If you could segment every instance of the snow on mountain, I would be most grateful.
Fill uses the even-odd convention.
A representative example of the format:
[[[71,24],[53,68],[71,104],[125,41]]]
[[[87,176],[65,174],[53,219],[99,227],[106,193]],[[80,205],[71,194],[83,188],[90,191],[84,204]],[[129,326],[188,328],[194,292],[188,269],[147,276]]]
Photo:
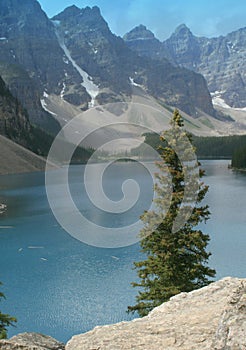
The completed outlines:
[[[56,29],[56,33],[58,40],[59,44],[68,60],[78,72],[82,79],[82,81],[81,85],[84,86],[87,92],[90,96],[91,97],[91,101],[88,105],[89,108],[93,108],[95,105],[95,99],[99,92],[99,87],[95,84],[93,83],[92,79],[88,74],[88,73],[83,70],[75,61],[72,57],[70,52],[65,44],[64,40],[57,30]],[[64,82],[61,94],[61,98],[63,99],[65,91],[66,86]],[[56,27],[59,26],[60,21],[54,21],[54,24]]]

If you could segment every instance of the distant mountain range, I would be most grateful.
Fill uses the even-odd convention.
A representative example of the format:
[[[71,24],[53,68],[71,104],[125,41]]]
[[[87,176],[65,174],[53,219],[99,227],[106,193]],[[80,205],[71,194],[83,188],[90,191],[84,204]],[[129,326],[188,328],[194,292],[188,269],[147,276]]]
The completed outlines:
[[[144,56],[159,60],[167,59],[176,66],[184,67],[201,74],[205,77],[210,91],[213,96],[222,98],[230,107],[243,108],[246,106],[246,67],[245,63],[246,55],[246,27],[233,32],[224,37],[213,38],[195,37],[186,25],[182,24],[175,31],[170,38],[162,42],[155,38],[154,34],[142,25],[138,26],[124,36],[125,41],[130,48],[135,51]]]
[[[30,132],[30,125],[34,124],[55,135],[65,123],[79,113],[95,106],[111,102],[130,101],[136,96],[141,96],[143,102],[152,99],[167,115],[175,107],[180,109],[188,121],[188,126],[193,127],[194,132],[209,134],[244,132],[245,126],[241,119],[235,122],[214,108],[212,101],[212,97],[234,108],[244,108],[246,104],[245,77],[245,47],[246,29],[241,29],[224,37],[211,39],[195,37],[185,25],[180,25],[168,40],[161,42],[143,25],[138,26],[121,38],[111,32],[98,7],[80,9],[72,5],[50,20],[36,0],[0,0],[0,77],[0,98],[4,107],[0,106],[0,133],[10,137],[21,144],[25,144],[25,137],[20,136]]]

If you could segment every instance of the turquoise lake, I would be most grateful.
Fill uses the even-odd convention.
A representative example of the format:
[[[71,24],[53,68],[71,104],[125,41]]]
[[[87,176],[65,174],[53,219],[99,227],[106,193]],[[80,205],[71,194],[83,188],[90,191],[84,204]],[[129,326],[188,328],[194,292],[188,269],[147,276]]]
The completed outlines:
[[[0,223],[1,229],[0,262],[1,266],[0,279],[4,284],[2,290],[8,299],[1,302],[1,310],[18,318],[17,328],[9,328],[9,336],[25,331],[45,333],[66,342],[72,335],[90,330],[97,325],[113,323],[124,320],[129,320],[134,317],[126,313],[127,305],[133,305],[137,291],[131,287],[130,283],[136,280],[136,272],[132,269],[134,261],[143,259],[138,243],[125,248],[105,249],[89,246],[75,239],[60,227],[53,215],[47,200],[43,173],[0,176],[0,203],[7,204],[8,210],[1,216]],[[216,279],[226,276],[246,277],[246,174],[234,172],[228,169],[229,160],[210,160],[201,162],[206,174],[203,181],[211,187],[205,201],[210,205],[211,219],[202,228],[211,235],[209,250],[213,253],[209,265],[217,270]],[[76,204],[91,219],[110,226],[120,225],[126,222],[130,224],[140,216],[152,196],[152,182],[149,173],[131,163],[119,163],[114,165],[104,182],[105,193],[115,201],[122,196],[121,185],[124,179],[134,175],[139,184],[141,195],[134,209],[121,216],[117,214],[102,214],[91,205],[81,185],[83,166],[72,166],[70,176],[71,188]],[[62,203],[62,192],[59,199]]]

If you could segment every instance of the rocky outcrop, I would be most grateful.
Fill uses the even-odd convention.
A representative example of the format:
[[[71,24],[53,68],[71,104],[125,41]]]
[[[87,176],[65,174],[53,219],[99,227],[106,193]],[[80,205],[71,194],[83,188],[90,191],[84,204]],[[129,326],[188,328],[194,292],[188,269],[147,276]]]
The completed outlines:
[[[50,337],[34,333],[26,333],[18,335],[8,340],[0,340],[0,350],[125,350],[174,350],[178,349],[183,350],[246,350],[246,279],[242,279],[227,277],[208,286],[188,293],[182,293],[172,298],[167,302],[156,308],[146,317],[128,322],[123,322],[113,325],[97,327],[93,330],[87,333],[75,336],[65,345]]]
[[[236,289],[229,300],[229,305],[225,309],[220,320],[213,344],[213,348],[216,350],[241,350],[246,349],[246,287],[245,282],[241,282]]]
[[[90,350],[94,349],[107,350],[122,350],[126,349],[143,350],[149,349],[154,350],[173,350],[177,349],[188,350],[241,350],[246,349],[246,279],[226,278],[199,290],[188,293],[182,293],[174,297],[168,302],[163,304],[155,309],[146,317],[128,322],[123,322],[118,324],[101,327],[97,327],[93,330],[85,334],[75,336],[70,340],[66,346],[66,350]]]
[[[35,333],[25,333],[15,336],[8,340],[4,340],[0,341],[0,349],[3,350],[63,350],[65,349],[65,345],[52,338],[51,337]]]

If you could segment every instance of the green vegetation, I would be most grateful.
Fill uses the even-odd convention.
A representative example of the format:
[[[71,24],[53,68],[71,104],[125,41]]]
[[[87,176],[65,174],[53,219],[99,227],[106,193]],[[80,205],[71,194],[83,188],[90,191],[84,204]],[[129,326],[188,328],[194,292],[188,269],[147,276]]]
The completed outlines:
[[[46,132],[41,129],[36,127],[32,127],[31,137],[30,135],[29,149],[35,153],[47,157],[52,144],[54,140],[54,136]],[[85,163],[89,159],[93,152],[93,149],[86,149],[80,146],[75,149],[72,159],[72,163]],[[74,146],[67,142],[63,139],[59,140],[61,141],[56,141],[59,148],[61,156],[61,160],[65,159],[64,158],[64,153],[70,149],[70,147],[74,148]]]
[[[236,169],[246,169],[246,145],[235,150],[233,154],[232,159],[231,166]]]
[[[133,263],[137,270],[140,281],[132,283],[133,287],[141,288],[136,298],[136,305],[128,307],[128,312],[137,312],[141,316],[145,316],[155,307],[168,300],[173,296],[181,292],[188,292],[202,287],[210,283],[210,278],[215,277],[215,271],[209,268],[207,264],[210,254],[206,250],[210,237],[197,228],[198,224],[207,220],[210,214],[207,204],[202,207],[201,203],[209,189],[200,180],[204,173],[194,159],[194,148],[191,143],[191,137],[182,129],[183,121],[178,111],[175,111],[171,122],[172,128],[161,135],[161,141],[168,140],[168,145],[160,148],[161,161],[157,163],[160,172],[156,174],[157,182],[155,189],[158,197],[154,200],[157,210],[144,213],[141,218],[145,226],[140,233],[142,238],[141,243],[142,251],[146,256],[145,260]],[[191,175],[188,181],[185,181],[185,170],[175,150],[178,146],[186,157],[188,168]],[[184,217],[181,224],[174,230],[176,220],[180,212],[192,214]],[[172,177],[171,188],[172,192],[171,201],[166,194],[170,185],[167,181],[167,170]],[[185,198],[185,188],[190,188],[189,198]],[[194,204],[194,193],[198,194]]]
[[[220,158],[231,159],[234,153],[237,149],[241,149],[241,150],[246,148],[246,135],[233,135],[235,136],[212,137],[203,137],[193,136],[193,143],[196,149],[196,153],[199,159],[210,158]],[[156,150],[159,144],[159,135],[155,134],[147,133],[145,136],[145,142]],[[147,149],[146,145],[143,144],[136,148],[132,150],[132,155],[141,157],[145,156],[148,157],[152,155]]]
[[[52,144],[54,140],[54,136],[51,134],[35,126],[31,126],[30,131],[22,130],[18,137],[22,140],[25,140],[25,143],[21,142],[21,144],[36,154],[42,156],[46,158],[47,157]],[[81,146],[78,146],[75,151],[72,158],[72,163],[86,163],[91,156],[94,150],[92,149],[86,149]],[[64,160],[64,154],[69,151],[70,147],[73,148],[74,146],[68,142],[62,139],[56,143],[59,148],[59,152],[57,152],[57,156],[61,155],[61,159],[57,159],[58,162]],[[7,133],[7,136],[11,139],[15,140],[15,136],[12,131],[12,133]]]
[[[12,317],[7,314],[4,314],[0,312],[0,339],[5,339],[7,336],[7,327],[12,326],[13,326],[16,321],[17,321],[15,317]],[[4,294],[0,292],[0,299],[5,298]],[[1,285],[2,285],[1,281],[0,284]]]
[[[194,144],[197,150],[197,154],[199,158],[226,158],[231,159],[235,150],[242,147],[246,147],[246,135],[233,135],[235,136],[212,137],[201,137],[193,136]]]

